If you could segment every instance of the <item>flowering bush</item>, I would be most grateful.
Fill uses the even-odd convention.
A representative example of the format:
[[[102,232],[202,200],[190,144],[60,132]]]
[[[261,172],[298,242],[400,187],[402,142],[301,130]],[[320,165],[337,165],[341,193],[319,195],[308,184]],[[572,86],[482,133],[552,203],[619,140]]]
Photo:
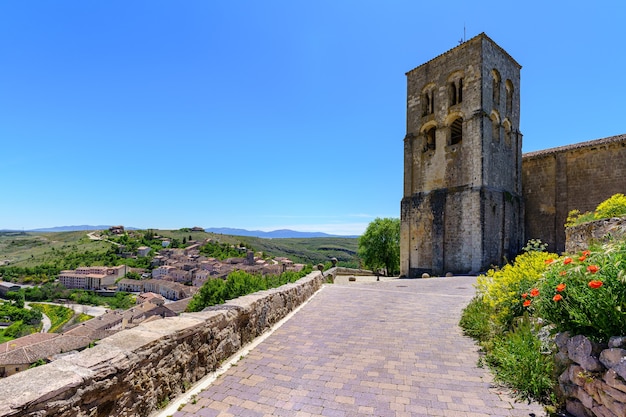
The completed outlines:
[[[492,269],[477,278],[477,296],[482,298],[482,302],[488,305],[492,311],[492,319],[495,324],[505,327],[509,327],[514,317],[521,316],[524,311],[523,302],[520,302],[520,294],[535,286],[552,261],[557,255],[545,252],[530,251],[517,256],[513,264],[508,264],[500,269]],[[537,295],[526,295],[526,300]]]
[[[595,215],[597,219],[625,216],[626,216],[626,195],[619,193],[614,195],[608,199],[604,201],[597,206]]]
[[[536,316],[555,324],[557,332],[570,331],[574,334],[582,334],[600,341],[605,341],[611,336],[626,335],[626,242],[606,244],[597,248],[553,260],[540,283],[528,291],[529,295],[523,294],[518,300],[519,305],[526,308]],[[537,294],[532,298],[533,291]]]
[[[519,396],[523,398],[529,397],[546,402],[555,402],[551,395],[554,386],[552,357],[541,349],[542,342],[538,335],[541,326],[538,320],[529,317],[527,308],[523,308],[523,303],[530,305],[540,294],[537,284],[557,255],[539,251],[532,249],[516,257],[513,264],[508,264],[500,269],[493,269],[477,278],[477,295],[464,310],[460,323],[466,334],[478,339],[485,353],[485,361],[494,370],[496,381],[514,386]],[[541,246],[541,242],[529,242],[528,247]],[[520,303],[520,295],[523,291],[525,300]]]
[[[568,214],[565,227],[569,227],[591,221],[614,217],[626,216],[626,195],[619,193],[617,193],[599,204],[594,212],[588,212],[582,213],[578,210],[571,210]]]

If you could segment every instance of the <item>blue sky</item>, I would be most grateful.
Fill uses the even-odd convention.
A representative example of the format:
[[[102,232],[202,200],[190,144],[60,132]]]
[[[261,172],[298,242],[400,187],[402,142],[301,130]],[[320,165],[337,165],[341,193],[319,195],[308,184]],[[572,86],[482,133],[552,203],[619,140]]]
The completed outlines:
[[[465,28],[468,39],[484,31],[521,64],[521,127],[525,152],[626,133],[624,110],[626,97],[624,21],[626,2],[533,2],[415,1],[342,1],[338,0],[194,1],[16,1],[0,1],[0,228],[22,229],[81,224],[120,224],[142,228],[223,227],[269,230],[285,228],[341,234],[360,234],[374,217],[399,217],[402,183],[407,71],[456,46]]]

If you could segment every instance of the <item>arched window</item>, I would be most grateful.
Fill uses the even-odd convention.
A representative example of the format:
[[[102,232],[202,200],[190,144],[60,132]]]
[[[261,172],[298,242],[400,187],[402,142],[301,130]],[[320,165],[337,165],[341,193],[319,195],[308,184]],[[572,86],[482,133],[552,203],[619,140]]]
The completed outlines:
[[[508,119],[504,119],[503,125],[505,133],[505,143],[507,146],[511,146],[512,142],[512,128],[510,123]]]
[[[425,134],[426,138],[426,142],[425,151],[428,150],[432,150],[436,149],[436,139],[435,141],[436,136],[435,135],[436,131],[435,127],[432,127],[427,130]]]
[[[450,105],[454,105],[458,103],[457,100],[457,91],[456,86],[454,82],[453,82],[449,84],[448,88]]]
[[[463,78],[458,78],[448,84],[448,90],[450,105],[455,105],[461,103],[463,99]]]
[[[506,94],[506,114],[507,116],[511,116],[512,111],[513,99],[514,89],[513,85],[511,81],[507,79],[505,84]]]
[[[422,95],[422,102],[423,116],[433,114],[434,110],[434,91],[430,90],[425,92]]]
[[[500,126],[499,119],[495,113],[495,112],[491,114],[492,134],[492,140],[495,144],[500,142]]]
[[[428,85],[423,88],[421,97],[422,109],[422,116],[426,116],[434,113],[435,105],[434,101],[435,91],[435,87],[433,83],[429,83]]]
[[[492,69],[492,92],[493,106],[495,107],[499,106],[500,102],[500,88],[501,78],[499,73],[496,69]]]
[[[463,119],[461,118],[456,118],[452,123],[450,127],[450,145],[454,145],[459,143],[462,141],[463,135],[463,126],[462,128]]]

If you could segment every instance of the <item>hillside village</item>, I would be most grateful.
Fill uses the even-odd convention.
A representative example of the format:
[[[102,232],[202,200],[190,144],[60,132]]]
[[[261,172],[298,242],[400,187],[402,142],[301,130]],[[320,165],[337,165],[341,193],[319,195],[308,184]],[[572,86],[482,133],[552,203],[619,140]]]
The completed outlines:
[[[150,259],[151,269],[132,268],[122,265],[113,267],[87,266],[61,271],[58,277],[59,282],[69,289],[92,290],[102,295],[112,295],[120,291],[136,293],[136,305],[128,310],[107,311],[102,315],[64,330],[60,333],[37,333],[0,344],[0,377],[5,377],[29,368],[34,364],[51,361],[72,352],[86,348],[101,339],[122,330],[134,327],[141,323],[176,316],[184,312],[191,298],[208,279],[224,279],[232,272],[238,270],[265,275],[277,275],[287,271],[300,271],[305,267],[281,256],[267,260],[244,247],[236,247],[242,257],[232,257],[221,260],[201,254],[201,246],[217,242],[210,239],[201,242],[190,240],[185,248],[169,248],[169,240],[163,239],[163,247]],[[150,247],[142,246],[127,257],[147,257],[152,251]],[[3,293],[20,289],[16,284],[1,282]],[[124,233],[123,229],[117,228],[114,233]],[[127,274],[141,279],[126,278]]]

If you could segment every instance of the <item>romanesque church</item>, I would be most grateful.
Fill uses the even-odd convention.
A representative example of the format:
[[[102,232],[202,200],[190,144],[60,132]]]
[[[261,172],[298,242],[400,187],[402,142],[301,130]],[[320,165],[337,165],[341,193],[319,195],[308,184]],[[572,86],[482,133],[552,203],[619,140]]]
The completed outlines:
[[[599,203],[617,192],[626,192],[626,134],[522,155],[522,134],[519,129],[520,111],[520,64],[484,33],[407,72],[407,117],[404,144],[404,190],[401,205],[401,276],[417,277],[424,273],[440,275],[450,272],[456,274],[475,274],[514,258],[528,239],[536,238],[548,243],[548,250],[564,251],[564,224],[569,210],[590,211]]]

